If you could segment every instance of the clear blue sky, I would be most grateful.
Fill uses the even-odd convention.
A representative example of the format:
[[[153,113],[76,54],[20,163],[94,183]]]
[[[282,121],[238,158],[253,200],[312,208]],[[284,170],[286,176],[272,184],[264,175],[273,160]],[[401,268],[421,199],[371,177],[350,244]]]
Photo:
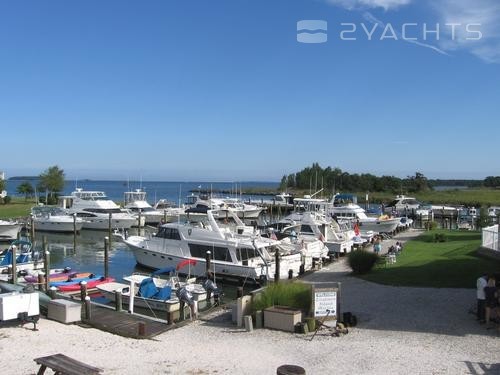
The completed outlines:
[[[429,177],[483,178],[488,175],[499,175],[500,107],[500,4],[497,0],[348,0],[102,1],[34,1],[0,2],[0,136],[2,147],[0,166],[8,175],[35,174],[56,163],[72,178],[134,178],[172,180],[279,180],[283,174],[297,171],[315,161],[351,172],[408,176],[418,170]],[[423,22],[433,29],[437,21],[443,25],[440,40],[418,38],[416,43],[379,37],[389,23],[401,37],[402,23],[414,23],[411,36],[422,34]],[[324,20],[328,22],[328,42],[320,44],[297,43],[297,22],[301,20]],[[444,22],[481,23],[482,40],[469,42],[462,38],[470,35],[460,28],[452,41]],[[341,41],[342,23],[357,24],[356,41]],[[360,24],[369,28],[380,25],[369,41]]]

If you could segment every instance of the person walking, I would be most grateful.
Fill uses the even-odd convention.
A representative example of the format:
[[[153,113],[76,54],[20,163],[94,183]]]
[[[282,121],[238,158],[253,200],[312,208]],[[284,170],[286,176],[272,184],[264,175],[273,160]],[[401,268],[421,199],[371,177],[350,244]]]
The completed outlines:
[[[492,310],[496,312],[497,311],[498,293],[496,286],[496,279],[492,276],[488,276],[487,286],[484,288],[485,300],[485,320],[486,324],[489,324]],[[495,318],[497,317],[495,313]]]
[[[485,323],[485,294],[484,289],[487,285],[487,276],[488,275],[484,274],[477,279],[476,288],[477,286],[477,320],[481,323]]]

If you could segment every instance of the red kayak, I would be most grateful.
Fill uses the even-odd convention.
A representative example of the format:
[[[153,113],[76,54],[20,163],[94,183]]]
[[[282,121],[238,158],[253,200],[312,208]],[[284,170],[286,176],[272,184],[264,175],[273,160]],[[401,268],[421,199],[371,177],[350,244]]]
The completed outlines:
[[[101,278],[96,280],[92,280],[87,282],[87,289],[92,289],[96,287],[98,285],[115,281],[115,279],[110,277],[106,278]],[[66,285],[62,285],[57,287],[60,291],[67,292],[79,291],[80,290],[80,286],[79,282],[74,284]]]

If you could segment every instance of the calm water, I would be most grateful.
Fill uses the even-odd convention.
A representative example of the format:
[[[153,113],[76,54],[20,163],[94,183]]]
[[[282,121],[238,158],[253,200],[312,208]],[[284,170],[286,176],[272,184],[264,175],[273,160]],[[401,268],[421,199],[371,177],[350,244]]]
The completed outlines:
[[[280,184],[273,182],[245,182],[241,183],[223,182],[210,183],[204,182],[170,182],[108,181],[70,181],[66,181],[63,194],[68,195],[75,190],[76,186],[85,190],[100,191],[104,191],[111,200],[118,201],[123,201],[124,192],[140,188],[144,189],[147,193],[147,199],[151,204],[160,199],[167,199],[178,204],[179,200],[183,203],[192,190],[197,190],[200,188],[203,190],[222,190],[232,192],[234,194],[225,194],[225,196],[235,196],[240,190],[240,185],[242,190],[258,187],[268,189],[276,189]],[[24,182],[24,180],[7,180],[7,190],[9,194],[15,195],[17,186]],[[30,183],[35,187],[38,182],[33,179]],[[244,198],[248,199],[249,195]]]
[[[41,251],[43,247],[43,237],[47,237],[48,248],[50,252],[50,268],[57,268],[71,267],[74,271],[91,272],[97,275],[104,275],[104,237],[108,235],[108,231],[101,231],[83,230],[76,238],[76,248],[74,245],[74,238],[72,234],[60,234],[44,232],[39,232],[35,234],[35,248]],[[109,254],[109,275],[117,280],[117,282],[123,282],[122,278],[135,272],[150,273],[151,270],[137,266],[133,254],[126,245],[116,239],[112,244]],[[224,302],[236,298],[236,285],[232,284],[224,284],[221,280],[216,283],[225,293]],[[92,298],[102,303],[110,302],[102,297]],[[129,229],[129,234],[133,235],[137,234],[137,229]],[[151,315],[151,312],[138,309],[140,313]],[[246,285],[245,290],[251,290],[254,286]],[[144,229],[140,232],[144,233]]]

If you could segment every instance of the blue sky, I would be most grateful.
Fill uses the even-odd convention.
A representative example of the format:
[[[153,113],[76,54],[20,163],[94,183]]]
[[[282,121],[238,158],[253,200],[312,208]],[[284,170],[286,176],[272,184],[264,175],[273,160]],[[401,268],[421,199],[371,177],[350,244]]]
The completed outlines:
[[[0,2],[0,137],[3,151],[0,166],[8,175],[37,174],[54,163],[62,167],[69,178],[134,178],[172,180],[277,180],[316,161],[351,172],[406,176],[419,171],[430,177],[482,178],[500,174],[498,158],[500,101],[500,4],[497,0],[332,0],[122,1],[49,1]],[[328,22],[328,42],[320,44],[297,43],[297,22],[301,20],[323,20]],[[481,40],[467,41],[466,23],[480,23]],[[423,23],[431,30],[437,22],[441,24],[440,40],[422,38]],[[341,31],[351,28],[341,23],[356,24],[355,40],[341,40]],[[402,24],[417,24],[408,28],[419,44],[401,39]],[[388,24],[395,30],[396,38],[379,40]],[[461,23],[453,40],[445,23]],[[377,24],[371,41],[364,33],[362,23],[369,30]]]

